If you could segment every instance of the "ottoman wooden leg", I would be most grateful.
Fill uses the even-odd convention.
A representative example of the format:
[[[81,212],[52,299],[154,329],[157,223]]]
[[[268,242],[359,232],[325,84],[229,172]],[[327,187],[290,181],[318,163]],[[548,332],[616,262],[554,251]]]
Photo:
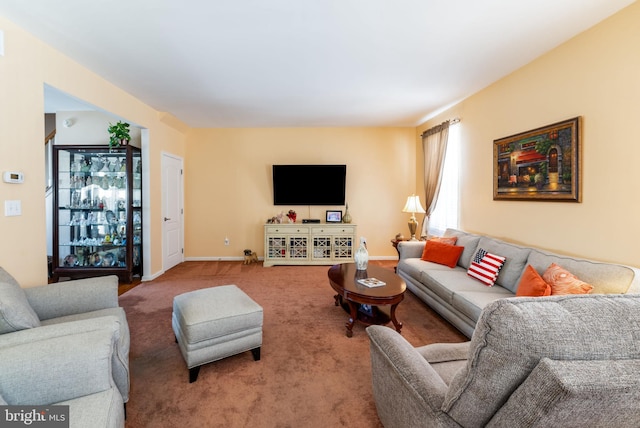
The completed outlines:
[[[252,353],[254,358],[254,361],[259,361],[261,357],[261,347],[259,347],[251,350]]]
[[[198,366],[189,369],[189,383],[192,383],[196,381],[198,377],[200,369],[200,366]]]

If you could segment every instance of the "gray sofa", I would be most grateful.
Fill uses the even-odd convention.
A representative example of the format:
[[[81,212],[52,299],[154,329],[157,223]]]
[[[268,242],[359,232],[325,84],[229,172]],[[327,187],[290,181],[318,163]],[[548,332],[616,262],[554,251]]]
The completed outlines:
[[[72,420],[81,421],[84,415],[104,415],[104,426],[124,426],[124,403],[128,402],[130,388],[129,367],[130,335],[125,313],[118,303],[118,280],[116,276],[110,276],[69,281],[23,289],[8,272],[0,267],[0,399],[9,404],[47,405],[59,403],[69,404]],[[33,373],[38,373],[48,382],[39,383],[33,379]]]
[[[592,294],[640,293],[640,270],[632,267],[560,255],[534,248],[512,244],[495,238],[473,234],[454,229],[448,229],[443,236],[457,236],[456,245],[464,247],[456,267],[452,268],[443,265],[421,260],[426,241],[404,241],[398,243],[399,261],[396,272],[406,281],[408,289],[441,315],[468,337],[472,335],[477,321],[483,308],[495,301],[502,298],[514,297],[522,274],[528,264],[532,265],[541,276],[552,263],[557,264],[593,286]],[[491,253],[506,257],[506,261],[500,272],[495,285],[489,288],[466,274],[477,247],[482,248]]]
[[[634,428],[640,426],[640,348],[638,344],[638,327],[640,323],[640,294],[616,295],[563,295],[544,297],[523,297],[502,299],[485,306],[470,342],[447,344],[433,344],[415,348],[393,329],[381,326],[369,326],[366,331],[370,339],[373,391],[378,415],[385,428],[440,427],[598,427]]]

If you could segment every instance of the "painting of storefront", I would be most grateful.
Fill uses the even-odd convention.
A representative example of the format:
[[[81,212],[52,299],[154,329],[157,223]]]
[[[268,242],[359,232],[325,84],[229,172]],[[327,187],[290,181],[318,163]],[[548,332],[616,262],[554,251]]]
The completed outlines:
[[[494,200],[510,199],[521,200],[531,200],[580,201],[579,171],[580,135],[580,117],[576,118],[504,138],[494,140]]]

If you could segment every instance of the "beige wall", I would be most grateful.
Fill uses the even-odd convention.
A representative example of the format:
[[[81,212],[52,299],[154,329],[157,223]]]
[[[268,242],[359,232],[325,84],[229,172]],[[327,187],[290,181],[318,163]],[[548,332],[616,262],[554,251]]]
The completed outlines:
[[[110,125],[116,123],[118,119],[101,111],[62,111],[56,113],[56,145],[105,145],[109,139],[109,135],[107,129]],[[133,124],[130,128],[130,133],[131,139],[129,144],[135,147],[141,148],[141,129]],[[65,119],[71,122],[71,126],[67,127],[64,126]]]
[[[341,207],[273,206],[271,164],[347,164],[347,182],[346,195],[353,221],[358,226],[357,234],[367,238],[369,251],[372,257],[392,257],[398,255],[389,242],[399,231],[408,235],[408,215],[401,212],[408,195],[415,192],[415,128],[271,128],[266,129],[195,129],[189,133],[185,166],[185,222],[186,226],[185,251],[188,258],[241,257],[243,248],[251,248],[261,256],[264,252],[263,226],[265,221],[281,211],[296,210],[299,222],[303,218],[325,218],[326,209],[345,209]],[[224,246],[224,237],[230,238],[230,246]]]
[[[0,171],[17,170],[25,174],[25,183],[18,185],[0,182],[0,233],[3,243],[0,247],[0,265],[10,271],[24,287],[42,284],[47,282],[44,184],[45,180],[44,157],[44,83],[147,129],[149,137],[147,147],[143,144],[147,161],[144,165],[150,185],[146,200],[149,213],[160,213],[160,153],[164,151],[184,157],[184,129],[176,120],[156,111],[38,40],[9,21],[0,16],[0,28],[4,31],[5,53],[0,59]],[[160,214],[152,214],[146,227],[150,242],[150,251],[146,254],[148,261],[145,271],[151,276],[162,270],[161,235]],[[20,200],[22,204],[22,216],[4,217],[4,200]]]
[[[636,3],[459,104],[418,128],[417,134],[449,117],[461,117],[463,164],[461,214],[461,228],[565,253],[640,266],[640,223],[637,218],[640,207],[640,182],[637,178],[640,147],[638,143],[640,104],[640,3]],[[582,203],[492,201],[493,140],[570,118],[582,115],[583,121]]]
[[[400,212],[408,195],[421,188],[421,162],[414,159],[420,152],[418,134],[444,119],[460,116],[463,145],[461,228],[566,253],[636,265],[640,264],[640,227],[635,217],[640,206],[636,168],[640,147],[636,142],[640,109],[640,58],[636,53],[640,42],[640,3],[635,4],[417,128],[189,129],[172,115],[155,110],[26,33],[0,16],[0,28],[4,31],[5,55],[0,58],[0,171],[17,170],[26,173],[24,185],[0,184],[0,266],[6,267],[25,287],[46,282],[46,252],[44,204],[43,87],[45,83],[144,128],[142,143],[149,188],[145,198],[149,221],[145,227],[151,246],[145,271],[150,277],[162,272],[160,159],[162,151],[185,158],[185,254],[186,258],[239,257],[244,247],[263,253],[262,225],[267,218],[288,207],[272,206],[270,167],[273,163],[344,163],[348,165],[347,199],[359,235],[367,236],[372,256],[395,256],[388,240],[398,232],[407,233],[407,215]],[[583,117],[583,203],[492,201],[492,140],[579,115]],[[22,217],[3,217],[4,200],[22,200]],[[294,207],[301,217],[324,217],[325,207]],[[224,237],[230,237],[231,246],[223,246]]]

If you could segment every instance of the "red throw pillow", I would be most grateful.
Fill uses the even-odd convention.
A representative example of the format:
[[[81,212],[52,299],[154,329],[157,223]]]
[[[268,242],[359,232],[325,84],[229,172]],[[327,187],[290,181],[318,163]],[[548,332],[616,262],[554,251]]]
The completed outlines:
[[[422,258],[423,260],[439,264],[445,265],[451,268],[455,267],[465,247],[451,245],[431,240],[426,242],[426,243]]]
[[[453,236],[455,237],[434,237],[427,239],[427,243],[431,242],[435,242],[440,243],[451,245],[455,245],[457,240],[457,237]],[[426,244],[423,250],[422,259],[425,260],[425,255],[427,251],[427,247]]]
[[[539,274],[531,265],[527,265],[518,285],[516,296],[520,297],[527,296],[537,297],[542,296],[551,296],[551,286],[545,282],[543,278]]]

